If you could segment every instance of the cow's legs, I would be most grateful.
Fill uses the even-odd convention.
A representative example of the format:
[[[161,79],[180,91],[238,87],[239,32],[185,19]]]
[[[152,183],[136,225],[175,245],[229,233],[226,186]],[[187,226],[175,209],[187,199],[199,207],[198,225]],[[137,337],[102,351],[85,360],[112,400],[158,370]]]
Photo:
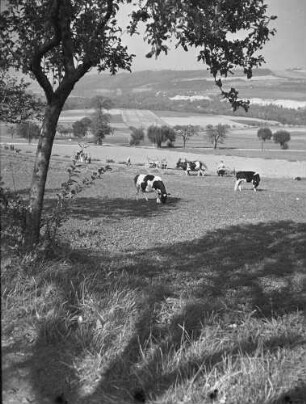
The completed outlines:
[[[137,189],[136,194],[136,199],[139,200],[139,195],[140,189]],[[142,191],[142,194],[146,200],[147,201],[148,201],[147,194],[146,196],[145,192]]]
[[[142,192],[143,195],[146,201],[148,202],[148,198],[146,193],[144,192]]]
[[[241,185],[244,180],[242,179],[238,179],[235,184],[234,190],[237,191],[238,188],[240,192],[241,190]]]

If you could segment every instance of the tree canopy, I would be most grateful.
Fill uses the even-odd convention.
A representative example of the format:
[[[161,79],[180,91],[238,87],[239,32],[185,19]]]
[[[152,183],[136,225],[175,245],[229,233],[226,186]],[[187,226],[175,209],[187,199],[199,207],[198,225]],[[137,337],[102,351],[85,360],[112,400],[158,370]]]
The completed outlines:
[[[201,128],[197,126],[189,125],[177,125],[173,128],[176,132],[177,136],[179,136],[182,138],[183,142],[183,146],[185,149],[186,143],[191,137],[198,135],[198,134]]]
[[[217,126],[209,125],[206,126],[207,134],[209,140],[213,145],[214,149],[216,149],[219,143],[224,143],[224,141],[227,136],[228,130],[229,132],[229,127],[228,125],[218,124]]]
[[[147,136],[150,141],[159,148],[163,147],[162,146],[162,143],[167,142],[171,144],[175,141],[176,136],[176,132],[171,127],[164,125],[162,126],[152,125],[147,128]]]
[[[80,120],[74,122],[72,126],[73,134],[75,137],[79,137],[80,138],[85,137],[86,134],[91,124],[91,120],[89,118],[85,117]]]
[[[262,146],[262,151],[263,149],[263,145],[266,140],[270,140],[272,137],[272,132],[270,128],[266,127],[261,127],[263,128],[259,128],[257,132],[257,136],[260,140],[261,138]]]
[[[131,146],[135,146],[139,145],[142,140],[144,140],[144,128],[140,127],[141,128],[135,128],[137,127],[130,126],[129,128],[131,131],[130,139],[129,143]]]
[[[44,104],[37,98],[26,90],[30,85],[23,79],[19,80],[15,77],[9,74],[0,68],[0,121],[11,123],[18,123],[18,124],[30,119],[42,119],[42,115]]]
[[[110,125],[110,115],[102,112],[99,108],[91,115],[91,126],[90,124],[91,131],[94,137],[96,145],[97,144],[102,145],[104,139],[106,135],[110,135],[112,132],[112,128]]]
[[[288,142],[290,141],[291,137],[289,132],[285,130],[278,130],[280,131],[276,131],[273,135],[273,140],[275,143],[279,143],[281,148],[284,149],[288,149]]]

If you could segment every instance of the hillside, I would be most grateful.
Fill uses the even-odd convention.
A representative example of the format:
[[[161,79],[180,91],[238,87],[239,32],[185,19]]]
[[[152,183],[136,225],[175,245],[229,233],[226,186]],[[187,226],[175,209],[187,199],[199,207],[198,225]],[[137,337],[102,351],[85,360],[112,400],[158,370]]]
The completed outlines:
[[[98,95],[110,98],[116,108],[141,109],[157,111],[161,110],[207,114],[232,114],[232,110],[228,104],[221,101],[219,88],[215,85],[214,80],[207,70],[180,70],[138,71],[130,73],[123,72],[113,76],[106,73],[90,73],[84,76],[82,80],[77,83],[71,95],[65,104],[64,110],[91,108],[90,99]],[[241,70],[236,70],[234,74],[224,79],[224,89],[234,87],[239,93],[239,97],[250,100],[252,106],[247,113],[240,111],[245,117],[278,121],[283,124],[300,125],[306,125],[306,70],[298,69],[292,69],[284,71],[274,71],[267,69],[256,69],[251,80],[247,80]],[[33,83],[31,90],[36,93],[42,93],[37,84]]]
[[[103,95],[111,97],[119,97],[123,94],[143,95],[158,95],[162,94],[167,97],[182,96],[195,96],[210,97],[219,94],[219,90],[215,86],[213,78],[206,69],[200,70],[162,70],[154,71],[149,70],[132,72],[133,73],[122,72],[113,76],[107,73],[90,73],[84,76],[81,81],[77,83],[72,93],[71,98],[78,97],[90,98],[96,95]],[[306,102],[306,71],[301,69],[294,69],[283,71],[272,71],[268,69],[256,69],[251,80],[246,79],[241,70],[236,70],[234,75],[229,76],[224,82],[225,86],[229,86],[237,88],[241,97],[252,98],[270,99],[275,100],[279,99],[292,100],[302,102]],[[42,93],[40,88],[34,81],[29,89],[36,93]]]
[[[157,93],[161,92],[169,96],[182,95],[195,95],[210,96],[219,93],[212,77],[207,70],[192,70],[188,71],[172,70],[163,70],[161,71],[142,71],[130,73],[120,73],[115,76],[105,74],[90,74],[84,77],[75,87],[73,92],[73,96],[91,97],[98,94],[113,96],[128,93]],[[235,74],[224,80],[225,84],[235,87],[239,90],[242,97],[252,98],[287,99],[299,101],[306,101],[306,72],[302,70],[274,71],[267,69],[257,69],[254,73],[252,80],[247,80],[240,70],[235,71]]]

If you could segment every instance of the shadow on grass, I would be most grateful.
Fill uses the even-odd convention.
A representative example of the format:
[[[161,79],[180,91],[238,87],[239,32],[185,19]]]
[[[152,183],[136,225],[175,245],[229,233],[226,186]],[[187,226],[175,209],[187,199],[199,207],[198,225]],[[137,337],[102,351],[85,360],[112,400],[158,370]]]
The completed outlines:
[[[72,218],[76,218],[80,220],[85,220],[93,218],[99,218],[118,219],[125,217],[145,217],[154,216],[167,213],[168,211],[176,208],[180,201],[180,198],[170,197],[165,204],[158,204],[152,194],[147,202],[141,195],[137,201],[136,198],[113,198],[109,199],[105,198],[101,199],[95,198],[77,198],[71,206],[69,216]]]
[[[297,387],[289,390],[282,394],[278,399],[265,402],[268,404],[305,404],[306,400],[306,386],[305,381],[304,383],[300,383]]]
[[[234,346],[222,346],[212,354],[207,353],[174,366],[170,372],[163,369],[163,358],[179,349],[183,335],[188,335],[192,342],[197,341],[202,330],[209,326],[210,317],[216,313],[222,326],[239,323],[241,312],[254,313],[258,318],[268,319],[306,309],[306,279],[305,275],[306,261],[306,224],[287,221],[232,226],[210,232],[200,239],[150,249],[136,253],[126,261],[123,253],[115,270],[118,275],[123,271],[129,275],[127,288],[142,290],[146,292],[133,327],[133,332],[129,339],[108,364],[102,375],[96,375],[100,380],[92,393],[80,394],[78,388],[81,382],[71,369],[75,360],[84,347],[69,345],[70,337],[53,346],[47,345],[42,326],[30,363],[36,397],[44,398],[64,391],[70,402],[83,403],[108,402],[104,397],[116,397],[118,403],[133,402],[132,396],[135,389],[141,388],[147,396],[156,397],[185,380],[191,380],[204,362],[208,371],[221,361],[224,356],[239,353],[250,356],[256,353],[258,342],[249,339],[241,340]],[[71,280],[74,276],[72,268],[83,262],[82,276],[94,275],[103,282],[103,269],[112,263],[112,255],[104,257],[100,267],[97,263],[98,256],[84,258],[80,252],[72,256]],[[264,350],[269,352],[300,345],[305,343],[299,333],[293,331],[291,335],[272,336],[265,341]],[[174,310],[166,325],[157,320],[156,310],[169,298],[183,298],[185,303],[178,310]],[[135,202],[118,200],[116,205],[112,199],[111,206],[100,206],[101,211],[113,208],[113,215],[120,215],[123,208],[124,214],[139,215],[139,206]],[[145,364],[139,365],[149,339],[153,340],[156,348]],[[68,294],[59,278],[54,280],[65,298]],[[47,353],[43,357],[45,373],[41,369],[42,351]],[[65,368],[69,377],[70,385],[65,384]],[[144,210],[140,214],[146,215],[148,211],[144,201]],[[88,217],[89,206],[83,216]]]

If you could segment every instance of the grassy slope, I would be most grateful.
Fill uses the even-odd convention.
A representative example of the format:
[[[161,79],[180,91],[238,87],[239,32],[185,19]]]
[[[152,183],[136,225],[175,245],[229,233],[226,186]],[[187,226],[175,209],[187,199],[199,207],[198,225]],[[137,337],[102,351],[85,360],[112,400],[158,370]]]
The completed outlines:
[[[25,353],[25,359],[18,359],[17,369],[24,369],[23,384],[15,381],[13,368],[5,373],[5,395],[21,386],[19,403],[25,392],[36,404],[63,392],[70,403],[130,403],[136,391],[153,403],[284,403],[290,397],[296,403],[302,403],[305,396],[306,360],[305,342],[306,264],[306,220],[305,183],[287,180],[265,180],[256,194],[247,185],[242,193],[233,193],[233,178],[187,178],[179,172],[164,174],[167,190],[172,193],[168,204],[159,207],[153,199],[135,201],[132,178],[140,169],[115,165],[112,172],[107,174],[91,188],[77,198],[61,231],[61,243],[68,240],[73,250],[61,249],[62,256],[42,262],[27,254],[21,262],[10,253],[2,255],[3,337],[6,343],[12,335],[13,346],[4,350],[5,356],[13,349]],[[53,205],[52,191],[65,179],[64,163],[56,162],[49,178],[46,209]],[[30,171],[31,159],[23,159],[23,164],[15,156],[7,166],[14,167],[16,189],[24,189],[26,182],[24,173]]]

